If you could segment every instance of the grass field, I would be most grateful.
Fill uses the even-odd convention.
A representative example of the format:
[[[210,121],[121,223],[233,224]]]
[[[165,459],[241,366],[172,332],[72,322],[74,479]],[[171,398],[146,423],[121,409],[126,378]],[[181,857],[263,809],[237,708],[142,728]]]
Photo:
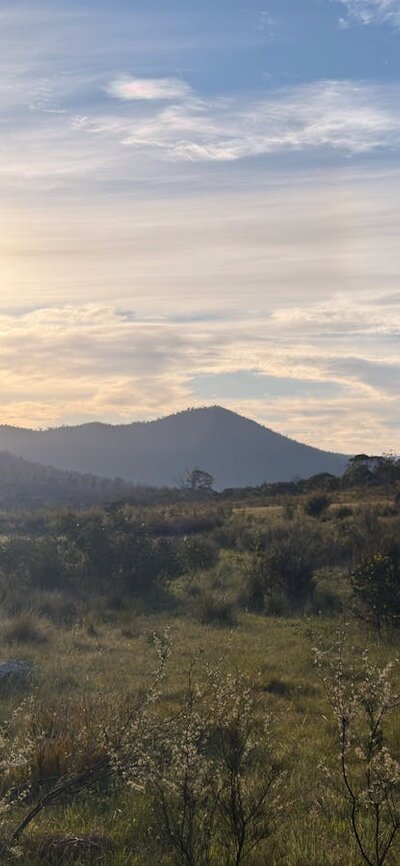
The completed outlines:
[[[338,629],[345,628],[350,655],[361,665],[361,651],[368,645],[371,657],[383,664],[396,658],[400,644],[396,629],[386,629],[380,638],[372,624],[355,617],[350,607],[350,548],[342,549],[343,537],[357,538],[365,517],[338,519],[334,502],[322,521],[298,520],[302,505],[295,502],[295,517],[285,518],[287,505],[232,509],[214,531],[204,533],[218,548],[218,560],[209,568],[180,574],[168,585],[168,601],[155,606],[133,597],[115,606],[96,593],[82,599],[77,616],[64,625],[42,612],[44,591],[27,594],[25,610],[18,595],[18,610],[13,610],[10,601],[4,603],[0,634],[0,662],[17,658],[32,663],[33,678],[25,689],[3,688],[0,708],[3,725],[3,791],[20,784],[22,793],[10,809],[4,809],[3,838],[8,846],[12,829],[37,801],[59,782],[97,762],[123,722],[128,706],[148,690],[156,663],[154,635],[162,636],[167,628],[171,647],[160,689],[150,711],[161,720],[177,716],[188,698],[188,672],[195,657],[199,658],[194,676],[201,686],[208,664],[216,665],[222,657],[224,671],[241,670],[257,698],[256,727],[260,732],[266,719],[271,718],[271,744],[284,773],[279,805],[271,803],[269,834],[245,859],[252,866],[354,866],[363,862],[350,827],[348,806],[333,784],[328,784],[320,762],[338,768],[337,725],[313,661],[313,647],[320,642],[327,646],[336,640]],[[115,866],[192,863],[235,864],[235,859],[221,844],[217,834],[206,861],[199,852],[191,861],[170,844],[153,793],[135,782],[134,774],[116,773],[85,790],[59,798],[38,813],[15,844],[8,847],[5,862],[40,863],[105,863]],[[310,545],[318,535],[323,545],[338,545],[339,554],[332,549],[332,564],[318,564],[313,599],[279,615],[248,610],[242,599],[244,585],[259,553],[260,531],[267,535],[266,551],[274,546],[277,531],[280,546],[301,530],[310,532]],[[369,506],[368,526],[374,522],[370,514],[378,508],[378,532],[397,539],[399,522],[396,514],[386,515],[382,501]],[[204,596],[234,608],[234,616],[205,622],[197,607]],[[389,721],[388,736],[393,754],[398,756],[400,744],[400,718],[396,710]],[[396,841],[383,863],[400,863],[400,846]],[[261,779],[265,769],[261,760],[250,771]],[[15,739],[9,766],[11,733]],[[27,758],[22,743],[30,743]],[[399,681],[396,669],[389,675]],[[29,778],[29,791],[22,787]]]

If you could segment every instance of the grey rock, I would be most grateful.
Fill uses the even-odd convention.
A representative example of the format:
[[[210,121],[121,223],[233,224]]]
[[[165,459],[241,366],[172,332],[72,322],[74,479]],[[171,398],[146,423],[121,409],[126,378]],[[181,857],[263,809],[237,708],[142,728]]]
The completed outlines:
[[[0,662],[0,687],[19,686],[27,685],[31,680],[33,672],[33,666],[30,662],[22,660],[9,660]]]

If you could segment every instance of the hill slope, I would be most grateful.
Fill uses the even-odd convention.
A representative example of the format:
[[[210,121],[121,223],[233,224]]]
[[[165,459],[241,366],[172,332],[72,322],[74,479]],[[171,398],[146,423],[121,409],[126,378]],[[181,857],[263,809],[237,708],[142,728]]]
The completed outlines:
[[[120,479],[112,479],[71,471],[65,471],[54,467],[31,462],[7,452],[0,451],[0,509],[19,508],[31,508],[68,505],[83,506],[108,503],[118,499],[140,497],[143,492],[141,488],[129,484]],[[151,491],[144,491],[149,496]]]
[[[99,476],[118,477],[139,484],[175,486],[179,484],[185,469],[198,466],[214,474],[216,488],[257,485],[267,481],[292,480],[296,477],[308,477],[319,472],[342,473],[347,462],[343,455],[333,454],[300,444],[254,422],[225,409],[216,407],[189,410],[154,421],[115,426],[99,423],[95,423],[37,431],[0,425],[0,450],[6,450],[31,461],[52,465],[67,470],[89,473]]]

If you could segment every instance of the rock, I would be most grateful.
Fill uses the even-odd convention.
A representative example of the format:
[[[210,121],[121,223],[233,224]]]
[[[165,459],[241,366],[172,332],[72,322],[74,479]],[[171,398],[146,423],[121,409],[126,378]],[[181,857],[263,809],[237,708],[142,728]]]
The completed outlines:
[[[33,666],[30,662],[22,660],[9,660],[0,662],[0,689],[25,686],[29,684],[32,678],[33,670]]]

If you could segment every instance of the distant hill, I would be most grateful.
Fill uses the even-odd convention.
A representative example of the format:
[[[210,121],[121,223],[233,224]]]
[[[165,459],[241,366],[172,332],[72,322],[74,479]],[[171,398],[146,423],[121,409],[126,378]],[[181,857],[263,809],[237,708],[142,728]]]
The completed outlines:
[[[31,461],[52,465],[60,469],[114,478],[119,477],[129,482],[154,486],[178,486],[185,470],[198,466],[214,475],[216,489],[262,484],[266,481],[288,481],[298,477],[306,478],[321,472],[341,475],[347,462],[346,456],[327,452],[301,444],[224,408],[216,406],[208,408],[192,409],[154,421],[119,425],[95,423],[37,431],[0,425],[0,448]]]
[[[111,502],[118,499],[140,497],[141,489],[119,479],[111,479],[69,471],[64,471],[53,467],[30,462],[7,452],[0,452],[0,510],[13,508],[18,509],[71,505],[76,506],[86,506]]]

